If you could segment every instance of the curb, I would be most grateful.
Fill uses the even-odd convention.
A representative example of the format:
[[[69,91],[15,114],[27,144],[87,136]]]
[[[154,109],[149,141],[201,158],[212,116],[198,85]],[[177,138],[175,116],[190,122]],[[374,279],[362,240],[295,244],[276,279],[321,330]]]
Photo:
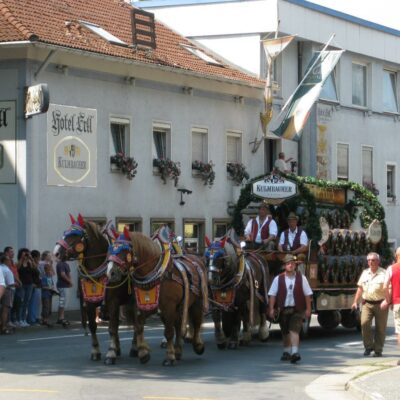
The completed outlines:
[[[349,380],[345,385],[345,390],[350,393],[356,398],[362,400],[381,400],[385,398],[378,392],[373,392],[367,391],[364,387],[363,383],[370,378],[376,375],[383,374],[387,372],[393,368],[397,367],[396,361],[392,361],[380,364],[374,365],[364,366],[367,368],[360,372],[361,376],[356,375]]]

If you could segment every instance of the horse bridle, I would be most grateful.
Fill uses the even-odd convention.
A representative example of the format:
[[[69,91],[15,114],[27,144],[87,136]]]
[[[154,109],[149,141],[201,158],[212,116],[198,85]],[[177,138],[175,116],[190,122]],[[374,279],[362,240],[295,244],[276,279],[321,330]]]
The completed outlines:
[[[67,258],[80,255],[84,252],[87,247],[88,237],[85,229],[79,226],[72,226],[69,230],[64,232],[64,235],[62,239],[56,242],[58,244],[66,251],[66,256]],[[74,236],[78,239],[72,242],[71,245],[65,239],[72,236]]]
[[[117,240],[114,244],[109,247],[107,261],[111,261],[117,265],[121,272],[121,273],[126,274],[132,269],[134,269],[137,265],[137,257],[134,252],[133,247],[130,241],[121,240]],[[127,250],[126,259],[124,260],[117,256],[124,250]]]

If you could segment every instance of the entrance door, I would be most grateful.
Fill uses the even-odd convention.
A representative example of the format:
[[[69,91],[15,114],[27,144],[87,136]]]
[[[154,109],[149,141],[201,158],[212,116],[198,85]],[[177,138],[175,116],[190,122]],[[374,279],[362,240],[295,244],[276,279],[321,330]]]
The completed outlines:
[[[264,143],[265,149],[265,156],[264,165],[265,171],[266,173],[270,173],[274,168],[274,163],[275,161],[278,157],[278,140],[276,139],[265,139]]]

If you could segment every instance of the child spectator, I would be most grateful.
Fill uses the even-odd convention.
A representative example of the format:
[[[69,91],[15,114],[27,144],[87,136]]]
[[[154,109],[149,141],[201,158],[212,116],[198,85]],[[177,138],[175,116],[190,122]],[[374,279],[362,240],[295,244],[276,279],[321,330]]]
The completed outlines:
[[[45,264],[43,268],[44,270],[44,275],[42,276],[41,283],[42,288],[41,292],[42,302],[42,324],[49,327],[53,326],[49,322],[52,310],[52,296],[55,294],[59,294],[55,287],[53,276],[53,270],[51,264]]]

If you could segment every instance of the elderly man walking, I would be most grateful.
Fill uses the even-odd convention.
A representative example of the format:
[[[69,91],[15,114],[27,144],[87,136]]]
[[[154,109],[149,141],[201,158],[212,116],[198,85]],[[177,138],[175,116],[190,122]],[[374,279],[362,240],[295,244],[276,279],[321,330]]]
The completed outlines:
[[[388,312],[388,308],[385,299],[385,293],[384,284],[386,271],[379,266],[380,261],[379,254],[372,252],[367,255],[368,268],[363,271],[359,279],[357,292],[356,292],[352,309],[357,309],[360,299],[362,299],[361,320],[361,330],[365,350],[363,356],[369,356],[374,350],[374,357],[381,357],[385,341]],[[372,332],[372,320],[375,319],[375,333]]]

